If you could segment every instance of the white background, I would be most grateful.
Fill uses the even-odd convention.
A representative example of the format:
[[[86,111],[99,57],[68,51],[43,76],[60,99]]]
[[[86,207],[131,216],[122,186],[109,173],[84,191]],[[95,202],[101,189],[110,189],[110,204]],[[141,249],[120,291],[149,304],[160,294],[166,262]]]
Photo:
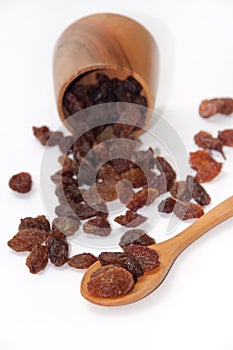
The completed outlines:
[[[233,116],[225,117],[217,116],[206,121],[198,116],[198,108],[200,101],[205,98],[233,95],[233,4],[232,0],[160,1],[100,0],[96,1],[70,0],[32,1],[0,0],[0,94],[1,108],[0,147],[1,157],[0,194],[1,198],[0,259],[0,350],[56,349],[61,350],[78,348],[93,349],[153,349],[168,350],[172,349],[187,350],[202,349],[233,350],[232,320],[233,308],[232,258],[233,236],[231,219],[216,228],[190,246],[177,260],[163,284],[153,293],[146,298],[134,304],[122,307],[108,308],[92,305],[81,297],[79,287],[83,273],[66,268],[56,269],[51,266],[44,272],[35,276],[30,274],[24,263],[25,255],[12,252],[7,246],[7,242],[17,230],[19,218],[45,213],[40,192],[40,164],[44,148],[34,139],[30,126],[48,124],[53,130],[60,125],[53,94],[52,73],[52,55],[56,40],[63,30],[76,19],[97,12],[111,12],[128,15],[146,26],[157,40],[161,58],[161,72],[157,107],[176,129],[189,151],[197,149],[193,141],[193,135],[202,129],[213,133],[226,128],[233,128]],[[233,149],[226,148],[227,159],[224,163],[222,173],[206,187],[213,199],[207,210],[232,194]],[[33,188],[29,195],[21,196],[11,192],[7,184],[11,175],[23,170],[28,171],[33,175]]]

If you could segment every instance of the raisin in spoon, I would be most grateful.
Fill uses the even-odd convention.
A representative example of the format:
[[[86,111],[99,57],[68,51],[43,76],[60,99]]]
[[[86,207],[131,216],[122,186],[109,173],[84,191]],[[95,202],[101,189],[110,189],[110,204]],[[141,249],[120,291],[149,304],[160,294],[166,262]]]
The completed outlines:
[[[149,294],[157,288],[164,279],[169,271],[172,265],[180,253],[190,244],[212,228],[229,218],[233,216],[233,196],[232,196],[221,203],[204,215],[190,226],[179,234],[167,241],[149,246],[150,248],[154,249],[158,252],[159,256],[160,265],[154,269],[144,273],[138,280],[130,292],[122,296],[101,298],[92,296],[88,293],[87,284],[90,278],[91,274],[101,266],[99,261],[95,263],[85,272],[81,285],[81,292],[84,298],[95,304],[106,306],[113,306],[129,304],[135,302]]]

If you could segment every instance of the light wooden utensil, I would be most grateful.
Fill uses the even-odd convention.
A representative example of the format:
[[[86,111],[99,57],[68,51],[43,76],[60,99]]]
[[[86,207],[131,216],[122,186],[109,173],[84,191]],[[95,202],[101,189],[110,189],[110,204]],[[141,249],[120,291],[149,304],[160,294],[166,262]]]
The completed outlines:
[[[194,241],[214,227],[221,223],[225,220],[233,216],[233,195],[212,209],[179,234],[166,241],[156,244],[150,246],[150,248],[155,249],[159,255],[160,266],[150,271],[144,273],[143,277],[139,277],[132,290],[128,294],[114,298],[99,298],[91,296],[88,292],[87,287],[87,283],[90,278],[90,276],[95,270],[101,266],[99,262],[97,262],[90,267],[86,272],[83,277],[81,285],[81,295],[89,301],[95,304],[106,306],[114,306],[128,304],[135,302],[149,294],[159,286],[166,276],[175,260],[182,251]]]
[[[57,42],[54,50],[53,71],[54,88],[57,107],[60,118],[64,121],[69,117],[68,112],[63,105],[63,101],[64,95],[68,87],[78,78],[81,84],[95,83],[95,76],[97,72],[105,73],[111,78],[125,79],[127,76],[131,75],[140,82],[143,88],[143,92],[147,99],[148,104],[148,108],[153,109],[157,90],[158,80],[158,52],[157,45],[151,34],[147,31],[145,27],[129,17],[110,13],[99,13],[82,18],[73,23],[62,33]],[[149,121],[149,114],[146,123]]]

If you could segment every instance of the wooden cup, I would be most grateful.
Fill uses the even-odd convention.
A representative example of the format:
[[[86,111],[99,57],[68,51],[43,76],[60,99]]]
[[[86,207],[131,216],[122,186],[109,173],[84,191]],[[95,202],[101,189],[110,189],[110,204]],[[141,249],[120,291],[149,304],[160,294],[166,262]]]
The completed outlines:
[[[113,78],[124,79],[131,74],[143,87],[143,93],[147,99],[148,107],[153,109],[156,95],[158,71],[158,52],[156,43],[150,33],[141,25],[137,22],[127,17],[120,15],[108,13],[96,14],[85,17],[75,22],[66,29],[61,35],[56,44],[54,54],[53,74],[55,95],[57,107],[60,118],[64,121],[69,116],[63,105],[64,94],[71,83],[78,78],[81,84],[89,83],[93,83],[96,72],[104,73]],[[147,123],[149,116],[149,112],[145,122]]]

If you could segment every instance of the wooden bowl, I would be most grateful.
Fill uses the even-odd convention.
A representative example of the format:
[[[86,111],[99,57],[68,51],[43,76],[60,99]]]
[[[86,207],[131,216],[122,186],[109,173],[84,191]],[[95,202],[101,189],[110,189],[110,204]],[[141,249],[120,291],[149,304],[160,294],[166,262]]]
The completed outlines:
[[[148,107],[153,109],[156,95],[158,71],[158,51],[155,41],[149,32],[141,25],[137,22],[127,17],[120,15],[108,13],[101,14],[96,14],[85,17],[75,22],[66,29],[61,35],[56,44],[54,54],[53,74],[55,95],[57,107],[60,118],[64,121],[69,115],[63,104],[64,95],[67,89],[74,80],[79,79],[81,84],[90,83],[94,82],[96,72],[106,73],[110,78],[124,79],[131,74],[136,80],[140,82],[143,88],[143,93],[147,99]],[[145,123],[149,120],[148,116]]]

